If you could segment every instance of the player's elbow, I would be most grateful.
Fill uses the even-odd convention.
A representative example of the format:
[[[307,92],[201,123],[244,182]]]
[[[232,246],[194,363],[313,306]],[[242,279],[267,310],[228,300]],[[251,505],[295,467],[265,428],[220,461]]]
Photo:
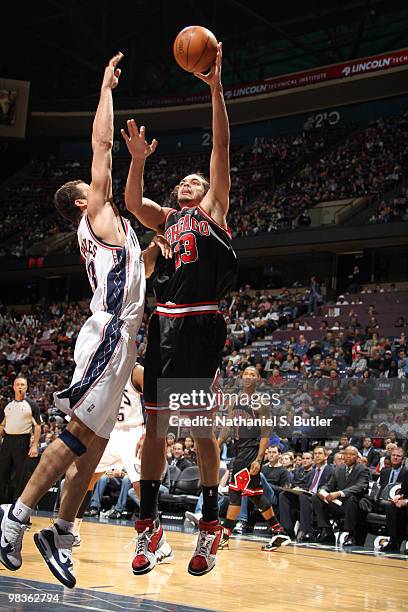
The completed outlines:
[[[98,150],[108,152],[112,150],[113,146],[113,139],[107,139],[102,137],[98,137],[97,135],[93,138],[92,142],[93,150],[94,151]]]
[[[125,206],[128,211],[133,213],[134,212],[141,208],[141,203],[138,204],[137,200],[136,199],[131,197],[125,192]]]

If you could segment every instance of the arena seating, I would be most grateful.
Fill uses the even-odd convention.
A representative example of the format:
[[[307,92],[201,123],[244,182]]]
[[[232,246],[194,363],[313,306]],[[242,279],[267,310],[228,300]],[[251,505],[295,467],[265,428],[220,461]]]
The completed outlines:
[[[354,440],[361,440],[363,435],[371,435],[382,457],[389,437],[408,450],[408,361],[406,355],[405,327],[394,328],[395,322],[407,312],[408,292],[402,283],[400,291],[398,286],[364,287],[362,294],[344,294],[341,300],[349,304],[323,303],[315,315],[298,314],[307,307],[308,291],[300,287],[282,290],[255,291],[247,287],[221,301],[221,308],[227,317],[228,337],[224,352],[222,371],[227,381],[233,381],[247,365],[254,365],[259,369],[265,385],[272,385],[283,399],[277,414],[285,414],[289,419],[304,412],[304,404],[296,399],[307,393],[310,397],[311,415],[333,415],[337,424],[324,439],[327,448],[332,448],[341,432],[352,425]],[[30,394],[40,405],[45,423],[41,441],[42,450],[57,436],[63,426],[63,420],[52,407],[52,392],[67,385],[73,369],[73,349],[77,333],[87,315],[87,304],[50,304],[46,306],[22,307],[14,310],[0,307],[0,378],[2,391],[0,410],[9,398],[13,379],[18,372],[28,376]],[[160,494],[160,509],[182,514],[187,509],[194,510],[200,491],[198,468],[194,466],[181,471],[170,466],[170,492]],[[362,389],[364,372],[349,373],[356,356],[351,345],[360,344],[363,351],[369,353],[378,346],[382,367],[377,369],[367,366],[371,371],[369,384],[373,395],[352,413],[349,398],[352,386]],[[383,534],[385,518],[381,505],[374,505],[365,522],[368,535]],[[281,440],[296,451],[311,449],[322,438],[311,431],[302,437],[298,435]],[[331,330],[332,337],[327,338],[327,331],[318,329],[323,321],[339,321],[346,328]],[[138,338],[140,358],[143,362],[147,313]],[[374,307],[379,327],[369,329],[368,308]],[[286,369],[285,364],[289,353],[299,357],[294,369]],[[302,331],[292,328],[306,318],[314,329]],[[349,311],[353,309],[363,327],[352,327]],[[369,499],[377,503],[377,490],[375,484]],[[241,319],[244,330],[243,336],[235,329]],[[344,342],[344,334],[349,335],[348,344]],[[398,364],[397,370],[392,365],[393,359]],[[382,491],[379,502],[387,494]],[[104,500],[107,506],[114,501]],[[316,359],[313,352],[322,357]],[[252,519],[258,520],[256,512]]]
[[[369,222],[373,224],[378,223],[386,223],[402,221],[408,221],[408,192],[405,187],[398,195],[387,200],[381,200],[377,208],[369,219]]]
[[[259,234],[279,229],[289,229],[310,224],[308,209],[321,202],[364,196],[368,204],[382,198],[370,219],[371,223],[383,223],[406,218],[406,191],[390,199],[387,194],[400,185],[408,173],[405,145],[407,138],[407,125],[406,112],[397,116],[378,121],[349,134],[351,127],[312,130],[291,136],[257,139],[253,146],[240,147],[233,145],[231,152],[231,173],[232,183],[229,222],[234,237]],[[51,250],[70,252],[71,242],[46,243],[48,238],[65,233],[68,241],[73,228],[54,211],[52,201],[53,192],[64,182],[80,177],[89,180],[89,160],[82,159],[66,160],[50,156],[46,161],[36,160],[7,185],[0,199],[3,213],[0,223],[0,255],[18,257],[30,254],[31,245],[44,243],[35,250],[36,254],[46,254]],[[193,170],[208,173],[209,153],[201,151],[163,155],[158,151],[155,163],[146,165],[145,193],[165,205],[172,204],[171,193],[179,178]],[[114,198],[121,212],[125,212],[123,197],[129,159],[125,157],[116,157],[113,180]],[[134,220],[134,225],[139,237],[147,230]]]

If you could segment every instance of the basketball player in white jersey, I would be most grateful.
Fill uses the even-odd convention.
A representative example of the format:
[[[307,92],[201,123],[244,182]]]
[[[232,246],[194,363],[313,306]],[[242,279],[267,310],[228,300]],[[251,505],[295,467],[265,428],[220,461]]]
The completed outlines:
[[[22,563],[21,553],[22,539],[32,511],[40,499],[62,474],[66,474],[59,516],[52,527],[42,530],[34,536],[35,543],[54,576],[69,588],[74,588],[76,581],[73,573],[72,554],[74,520],[92,475],[102,455],[116,421],[124,389],[136,359],[136,336],[142,320],[145,298],[145,273],[151,273],[160,250],[167,256],[172,255],[163,238],[156,237],[149,247],[142,253],[136,236],[128,222],[121,217],[112,201],[112,149],[114,132],[112,90],[117,86],[121,71],[117,66],[124,55],[117,53],[110,61],[105,70],[92,133],[92,180],[90,186],[82,181],[70,182],[60,188],[55,195],[55,203],[59,212],[71,221],[78,223],[78,238],[93,293],[90,306],[92,314],[80,331],[75,348],[76,369],[69,389],[55,394],[55,402],[58,408],[71,416],[69,424],[59,437],[45,451],[38,466],[16,504],[0,506],[0,560],[10,571],[18,570]]]

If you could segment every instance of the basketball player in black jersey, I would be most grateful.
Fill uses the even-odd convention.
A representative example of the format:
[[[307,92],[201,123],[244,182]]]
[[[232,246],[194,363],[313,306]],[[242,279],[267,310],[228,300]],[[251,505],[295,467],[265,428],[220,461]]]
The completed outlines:
[[[141,466],[141,517],[136,526],[139,536],[132,567],[135,574],[143,574],[152,570],[156,562],[154,554],[165,537],[157,519],[158,492],[165,462],[165,439],[169,414],[168,404],[161,402],[157,395],[158,382],[164,379],[183,379],[188,389],[192,379],[214,380],[219,367],[226,336],[226,327],[222,316],[218,312],[218,301],[234,286],[236,271],[236,257],[231,245],[231,237],[226,220],[229,204],[230,177],[229,170],[229,125],[221,81],[221,44],[219,44],[216,61],[208,75],[199,74],[195,75],[210,86],[213,112],[213,145],[210,163],[210,178],[209,182],[199,174],[191,174],[183,178],[176,189],[180,210],[161,206],[143,196],[143,171],[146,158],[156,149],[157,141],[153,140],[150,146],[145,139],[145,127],[138,128],[133,120],[128,122],[128,134],[121,131],[132,157],[125,195],[126,206],[143,225],[159,230],[169,238],[174,254],[171,267],[164,265],[157,275],[155,285],[157,308],[150,320],[145,364],[144,391],[148,419]],[[204,502],[197,547],[188,567],[189,574],[200,576],[210,571],[215,566],[215,556],[222,533],[218,518],[219,449],[211,427],[205,431],[191,430],[196,441]]]
[[[242,496],[249,496],[255,506],[259,509],[269,526],[272,538],[267,550],[273,550],[290,542],[290,538],[286,534],[275,515],[270,503],[263,493],[260,472],[265,452],[268,447],[271,430],[268,420],[271,416],[270,411],[270,405],[264,405],[260,404],[257,397],[257,386],[261,380],[258,370],[250,365],[244,371],[242,375],[242,390],[236,401],[228,407],[228,416],[235,424],[231,427],[224,427],[218,440],[220,447],[230,435],[234,442],[234,448],[235,454],[229,487],[229,505],[225,522],[223,537],[220,543],[220,548],[228,548],[229,539],[240,511]],[[253,423],[259,419],[262,423]]]

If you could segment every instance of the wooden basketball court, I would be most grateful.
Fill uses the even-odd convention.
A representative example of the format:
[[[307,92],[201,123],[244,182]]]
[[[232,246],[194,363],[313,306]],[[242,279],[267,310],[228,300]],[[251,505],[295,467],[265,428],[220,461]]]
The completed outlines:
[[[175,559],[169,564],[159,566],[149,574],[137,577],[132,574],[130,565],[134,550],[134,532],[131,527],[112,524],[84,522],[81,529],[82,546],[74,550],[77,588],[73,590],[65,589],[52,576],[33,543],[33,532],[49,524],[49,518],[33,517],[33,527],[25,536],[23,547],[23,568],[18,572],[10,572],[0,566],[0,610],[11,610],[120,610],[195,610],[204,609],[230,612],[238,609],[249,612],[257,610],[289,611],[294,609],[336,611],[408,610],[408,559],[396,559],[301,547],[291,545],[271,553],[261,552],[261,542],[234,538],[231,542],[229,550],[219,551],[217,558],[217,567],[205,577],[192,577],[185,571],[196,541],[196,535],[167,530],[168,541],[174,549]],[[54,603],[44,603],[37,607],[37,603],[22,600],[18,603],[9,601],[12,592],[23,594],[51,592],[55,594]]]

